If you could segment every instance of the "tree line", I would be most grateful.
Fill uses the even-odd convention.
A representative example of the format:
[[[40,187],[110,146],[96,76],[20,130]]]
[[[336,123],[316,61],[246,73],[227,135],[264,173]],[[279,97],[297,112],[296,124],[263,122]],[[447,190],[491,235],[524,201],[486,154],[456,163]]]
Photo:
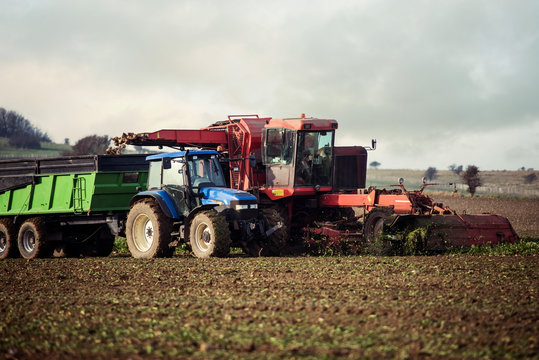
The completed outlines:
[[[0,107],[0,137],[4,137],[9,139],[9,143],[12,147],[38,149],[41,148],[41,142],[52,142],[48,135],[36,127],[28,120],[21,115],[14,111],[9,111]]]

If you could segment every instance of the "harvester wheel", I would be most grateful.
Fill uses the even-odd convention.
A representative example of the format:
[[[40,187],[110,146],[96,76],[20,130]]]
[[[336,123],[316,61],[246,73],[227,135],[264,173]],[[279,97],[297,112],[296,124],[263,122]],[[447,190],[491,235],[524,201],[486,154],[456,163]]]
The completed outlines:
[[[192,251],[195,256],[199,258],[218,257],[224,257],[228,255],[230,251],[231,241],[229,227],[225,217],[213,210],[203,211],[195,215],[189,226],[189,240]]]
[[[79,244],[75,244],[67,242],[65,242],[57,244],[53,251],[53,257],[66,258],[70,258],[79,257],[81,252]]]
[[[43,220],[39,218],[32,218],[23,222],[18,234],[18,246],[20,254],[26,259],[30,259],[48,257],[52,256],[53,249],[46,240],[46,229]]]
[[[172,222],[163,212],[158,204],[154,201],[150,199],[145,199],[134,204],[128,214],[126,225],[126,241],[131,254],[135,258],[148,258],[165,257],[170,255],[169,244],[171,240]]]
[[[81,252],[83,256],[90,257],[105,257],[111,254],[112,250],[113,250],[115,237],[109,230],[108,227],[103,227],[89,240],[81,244]]]
[[[276,226],[280,226],[273,233],[269,235],[262,249],[261,255],[268,256],[278,256],[283,255],[284,250],[287,243],[288,237],[288,228],[283,218],[277,210],[273,208],[266,208],[262,210],[264,218],[265,228],[266,231],[271,229]]]
[[[393,210],[389,208],[379,207],[381,208],[376,208],[368,213],[364,225],[364,230],[365,238],[368,243],[374,243],[378,237],[383,234],[384,226],[384,221],[393,214]]]
[[[5,218],[0,220],[0,259],[4,259],[8,257],[15,257],[19,254],[17,246],[17,235],[16,228],[11,219]]]

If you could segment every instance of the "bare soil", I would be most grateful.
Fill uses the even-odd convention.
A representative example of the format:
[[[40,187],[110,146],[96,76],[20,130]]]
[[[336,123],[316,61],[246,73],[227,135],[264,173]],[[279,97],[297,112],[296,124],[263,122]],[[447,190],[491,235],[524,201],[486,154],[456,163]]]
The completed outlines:
[[[537,294],[539,287],[539,256],[509,257],[455,255],[419,257],[331,257],[251,258],[237,257],[204,260],[177,255],[170,259],[143,260],[120,256],[104,258],[24,260],[10,259],[0,262],[1,285],[0,290],[0,358],[32,359],[37,358],[210,358],[370,358],[535,358],[539,352],[539,312]]]

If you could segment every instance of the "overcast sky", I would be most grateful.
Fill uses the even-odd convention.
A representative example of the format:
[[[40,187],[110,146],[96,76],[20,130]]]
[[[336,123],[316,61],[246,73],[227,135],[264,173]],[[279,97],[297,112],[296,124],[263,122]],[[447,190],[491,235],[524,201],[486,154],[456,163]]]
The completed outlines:
[[[256,114],[274,117],[308,116],[338,119],[337,145],[370,145],[370,138],[378,138],[378,149],[368,155],[386,168],[425,168],[431,165],[444,170],[451,164],[474,164],[483,169],[515,169],[521,166],[539,168],[539,1],[513,0],[458,1],[396,0],[297,1],[173,0],[144,1],[98,0],[0,0],[0,107],[19,112],[58,143],[69,137],[72,142],[91,134],[115,136],[125,132],[145,132],[168,128],[200,128],[233,114]]]

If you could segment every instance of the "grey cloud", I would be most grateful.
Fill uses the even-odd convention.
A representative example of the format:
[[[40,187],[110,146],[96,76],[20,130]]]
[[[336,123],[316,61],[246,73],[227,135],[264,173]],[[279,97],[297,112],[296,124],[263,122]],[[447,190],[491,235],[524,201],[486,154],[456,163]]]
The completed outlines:
[[[443,140],[456,138],[461,134],[531,124],[539,118],[538,88],[539,28],[535,17],[539,10],[539,3],[532,1],[460,1],[442,2],[420,1],[298,1],[294,2],[220,1],[63,1],[8,2],[1,5],[0,22],[2,56],[0,64],[35,63],[46,70],[65,69],[74,74],[84,74],[77,82],[67,80],[63,91],[69,92],[69,84],[81,88],[90,109],[101,106],[119,129],[131,126],[146,130],[152,113],[158,121],[152,121],[151,126],[174,124],[174,117],[194,116],[193,124],[203,124],[229,112],[258,112],[275,117],[299,115],[302,111],[314,116],[337,118],[346,134],[357,132],[357,137],[383,137],[388,152],[400,155],[398,149],[433,146],[432,137],[440,136],[440,149],[444,148]],[[24,103],[16,96],[25,97],[25,75],[21,73],[20,94],[8,94],[14,103]],[[44,110],[43,103],[36,111],[27,103],[32,114]],[[175,99],[179,105],[165,110]],[[143,104],[145,98],[159,105]],[[46,129],[54,138],[55,127]],[[419,166],[427,166],[425,158]],[[490,142],[483,147],[497,146]]]

